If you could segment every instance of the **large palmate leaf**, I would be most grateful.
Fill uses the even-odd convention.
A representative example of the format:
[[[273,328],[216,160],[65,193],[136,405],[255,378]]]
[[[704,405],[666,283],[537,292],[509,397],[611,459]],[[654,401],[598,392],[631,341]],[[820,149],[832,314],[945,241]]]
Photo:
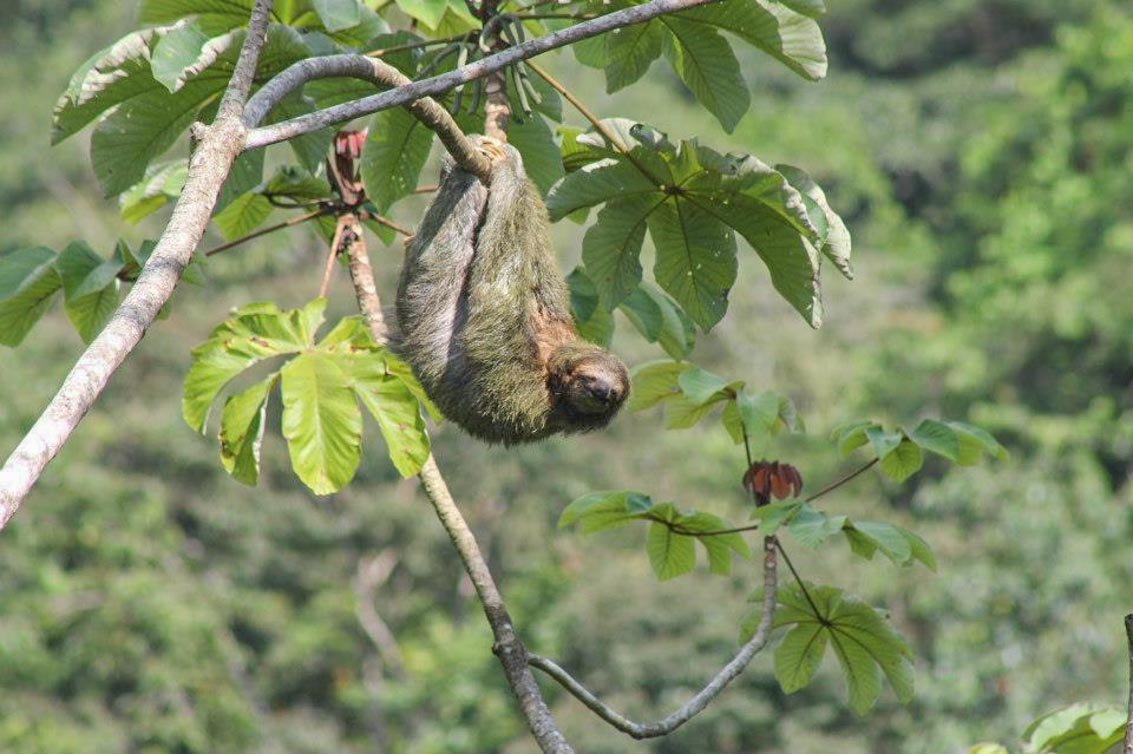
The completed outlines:
[[[295,474],[316,494],[331,494],[351,481],[360,461],[362,422],[359,401],[377,420],[395,467],[406,477],[417,473],[428,456],[429,443],[420,409],[422,403],[434,412],[408,367],[387,350],[373,341],[360,317],[343,318],[323,339],[316,342],[315,335],[322,322],[326,299],[317,299],[301,309],[283,312],[272,304],[246,305],[215,329],[208,341],[193,352],[194,360],[184,385],[183,414],[189,425],[204,432],[209,409],[224,386],[261,361],[275,357],[286,358],[285,364],[250,386],[226,399],[220,422],[221,463],[238,481],[254,485],[259,477],[261,443],[265,430],[266,405],[274,388],[279,385],[283,405],[282,428]]]
[[[255,303],[237,309],[232,316],[214,328],[207,341],[193,350],[193,362],[185,378],[182,407],[183,419],[199,433],[205,431],[210,408],[220,390],[232,379],[250,367],[268,358],[297,353],[312,345],[315,332],[322,322],[326,299],[316,299],[302,309],[283,312],[273,303]]]
[[[564,134],[563,159],[571,171],[551,189],[547,199],[550,215],[556,220],[599,205],[606,204],[584,240],[583,257],[587,274],[597,289],[604,307],[612,311],[634,291],[641,278],[640,253],[646,227],[656,249],[654,279],[702,329],[708,330],[725,314],[728,294],[736,276],[735,233],[739,233],[755,249],[768,268],[775,288],[816,328],[823,321],[819,271],[823,252],[848,276],[850,243],[844,224],[829,207],[819,187],[801,170],[787,166],[775,169],[749,155],[720,154],[689,139],[673,146],[664,135],[639,125],[628,127],[621,121],[609,121],[627,151],[620,151],[597,134]]]
[[[776,677],[785,693],[791,693],[808,686],[819,666],[828,646],[832,648],[846,679],[851,709],[861,716],[875,704],[880,694],[882,676],[887,679],[901,702],[909,702],[913,694],[912,650],[907,643],[874,608],[834,587],[807,584],[805,588],[795,585],[779,589],[779,603],[774,622],[775,628],[791,626],[775,652]]]

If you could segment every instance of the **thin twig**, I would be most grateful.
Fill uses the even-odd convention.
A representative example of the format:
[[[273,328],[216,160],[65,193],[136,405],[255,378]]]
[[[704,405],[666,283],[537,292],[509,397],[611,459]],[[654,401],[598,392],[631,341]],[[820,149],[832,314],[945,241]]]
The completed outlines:
[[[314,218],[331,214],[335,211],[330,208],[321,208],[289,219],[283,222],[261,229],[242,237],[218,246],[204,252],[204,256],[209,257],[240,245],[249,241],[282,229],[295,226]]]
[[[112,375],[138,343],[171,296],[204,233],[219,192],[245,142],[246,130],[239,117],[265,38],[272,0],[256,0],[245,39],[215,121],[210,126],[194,128],[195,144],[185,185],[164,232],[137,280],[107,324],[79,358],[54,397],[0,469],[0,527],[6,525],[50,461],[54,458],[106,387]]]
[[[321,298],[326,297],[329,287],[330,281],[334,266],[335,261],[339,251],[342,240],[342,236],[348,222],[346,218],[351,214],[347,213],[338,218],[336,222],[336,228],[330,243],[318,295]]]
[[[544,672],[610,725],[636,739],[652,738],[669,734],[705,709],[710,702],[719,695],[730,682],[740,675],[750,662],[766,645],[770,637],[777,600],[777,575],[774,537],[764,539],[764,558],[763,562],[764,588],[760,622],[753,636],[725,666],[696,694],[677,710],[658,721],[650,723],[635,722],[614,710],[599,699],[565,670],[549,659],[533,654],[528,654],[528,663]]]
[[[842,486],[874,466],[880,459],[874,458],[856,470],[842,478],[831,483],[805,499],[804,502],[812,502],[817,499]]]
[[[611,129],[564,85],[548,73],[544,68],[533,61],[527,59],[524,64],[554,89],[586,119],[594,128],[600,134],[607,140],[616,151],[625,154],[629,151],[616,132]]]
[[[406,105],[423,97],[442,94],[461,84],[481,78],[528,58],[622,27],[650,20],[662,15],[711,3],[719,0],[650,0],[650,2],[628,8],[539,37],[445,73],[388,91],[252,130],[248,135],[247,148],[255,148],[287,140],[306,133],[316,131],[339,122],[356,118],[394,107]],[[263,88],[268,89],[277,79],[297,75],[291,71],[303,63],[325,58],[314,58],[297,64],[282,72]],[[272,97],[270,106],[280,101]],[[290,92],[294,87],[289,85],[285,91]],[[259,123],[258,119],[248,125]]]
[[[353,584],[356,602],[356,611],[359,623],[378,652],[381,661],[391,676],[400,679],[405,677],[404,661],[396,638],[374,605],[376,589],[387,581],[398,561],[398,555],[395,550],[386,548],[373,557],[359,559],[357,571]]]
[[[367,57],[380,58],[391,53],[447,44],[451,44],[462,40],[468,37],[468,33],[445,38],[425,40],[420,42],[395,45],[385,48],[364,53]]]
[[[820,616],[820,611],[811,596],[799,574],[778,539],[774,537],[775,541],[775,545],[779,551],[791,572],[793,577],[800,588],[806,600],[816,616]]]
[[[393,230],[404,237],[408,238],[413,236],[414,232],[398,224],[384,216],[369,212],[363,211],[361,214],[364,219],[370,220]]]

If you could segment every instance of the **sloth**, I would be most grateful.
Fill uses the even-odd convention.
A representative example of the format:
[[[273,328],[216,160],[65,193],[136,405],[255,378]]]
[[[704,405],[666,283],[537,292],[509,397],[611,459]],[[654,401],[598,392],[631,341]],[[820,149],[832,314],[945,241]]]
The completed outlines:
[[[408,242],[396,300],[396,314],[401,332],[400,352],[443,414],[474,437],[507,445],[538,440],[553,434],[589,431],[605,427],[620,408],[629,391],[629,377],[623,362],[606,350],[581,339],[570,315],[568,286],[558,270],[549,237],[549,218],[539,192],[526,175],[520,154],[514,147],[480,136],[477,146],[493,161],[488,186],[446,158],[438,191],[414,237]]]

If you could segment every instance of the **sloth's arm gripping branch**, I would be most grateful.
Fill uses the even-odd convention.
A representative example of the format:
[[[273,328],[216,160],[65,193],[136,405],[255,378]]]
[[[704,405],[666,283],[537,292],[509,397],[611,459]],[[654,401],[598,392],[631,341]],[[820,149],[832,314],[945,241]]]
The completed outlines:
[[[766,645],[770,636],[777,599],[776,553],[774,537],[764,539],[764,590],[760,623],[754,635],[724,667],[696,694],[677,710],[658,721],[650,723],[635,722],[609,707],[561,667],[549,659],[533,654],[528,654],[528,663],[548,675],[602,719],[618,730],[636,739],[652,738],[667,735],[697,715],[736,678]]]

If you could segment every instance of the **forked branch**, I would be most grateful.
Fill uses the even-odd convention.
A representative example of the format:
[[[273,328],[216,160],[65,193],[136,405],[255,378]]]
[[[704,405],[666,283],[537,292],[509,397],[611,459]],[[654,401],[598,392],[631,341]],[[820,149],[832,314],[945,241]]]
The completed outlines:
[[[774,536],[764,539],[764,557],[763,561],[764,589],[759,626],[753,636],[739,651],[702,689],[678,709],[660,720],[650,723],[635,722],[609,707],[561,667],[549,659],[533,654],[528,654],[528,663],[544,672],[610,725],[636,739],[643,739],[667,735],[690,720],[706,708],[708,704],[720,694],[729,683],[739,676],[755,656],[766,647],[771,633],[777,600],[777,582],[776,546]]]

